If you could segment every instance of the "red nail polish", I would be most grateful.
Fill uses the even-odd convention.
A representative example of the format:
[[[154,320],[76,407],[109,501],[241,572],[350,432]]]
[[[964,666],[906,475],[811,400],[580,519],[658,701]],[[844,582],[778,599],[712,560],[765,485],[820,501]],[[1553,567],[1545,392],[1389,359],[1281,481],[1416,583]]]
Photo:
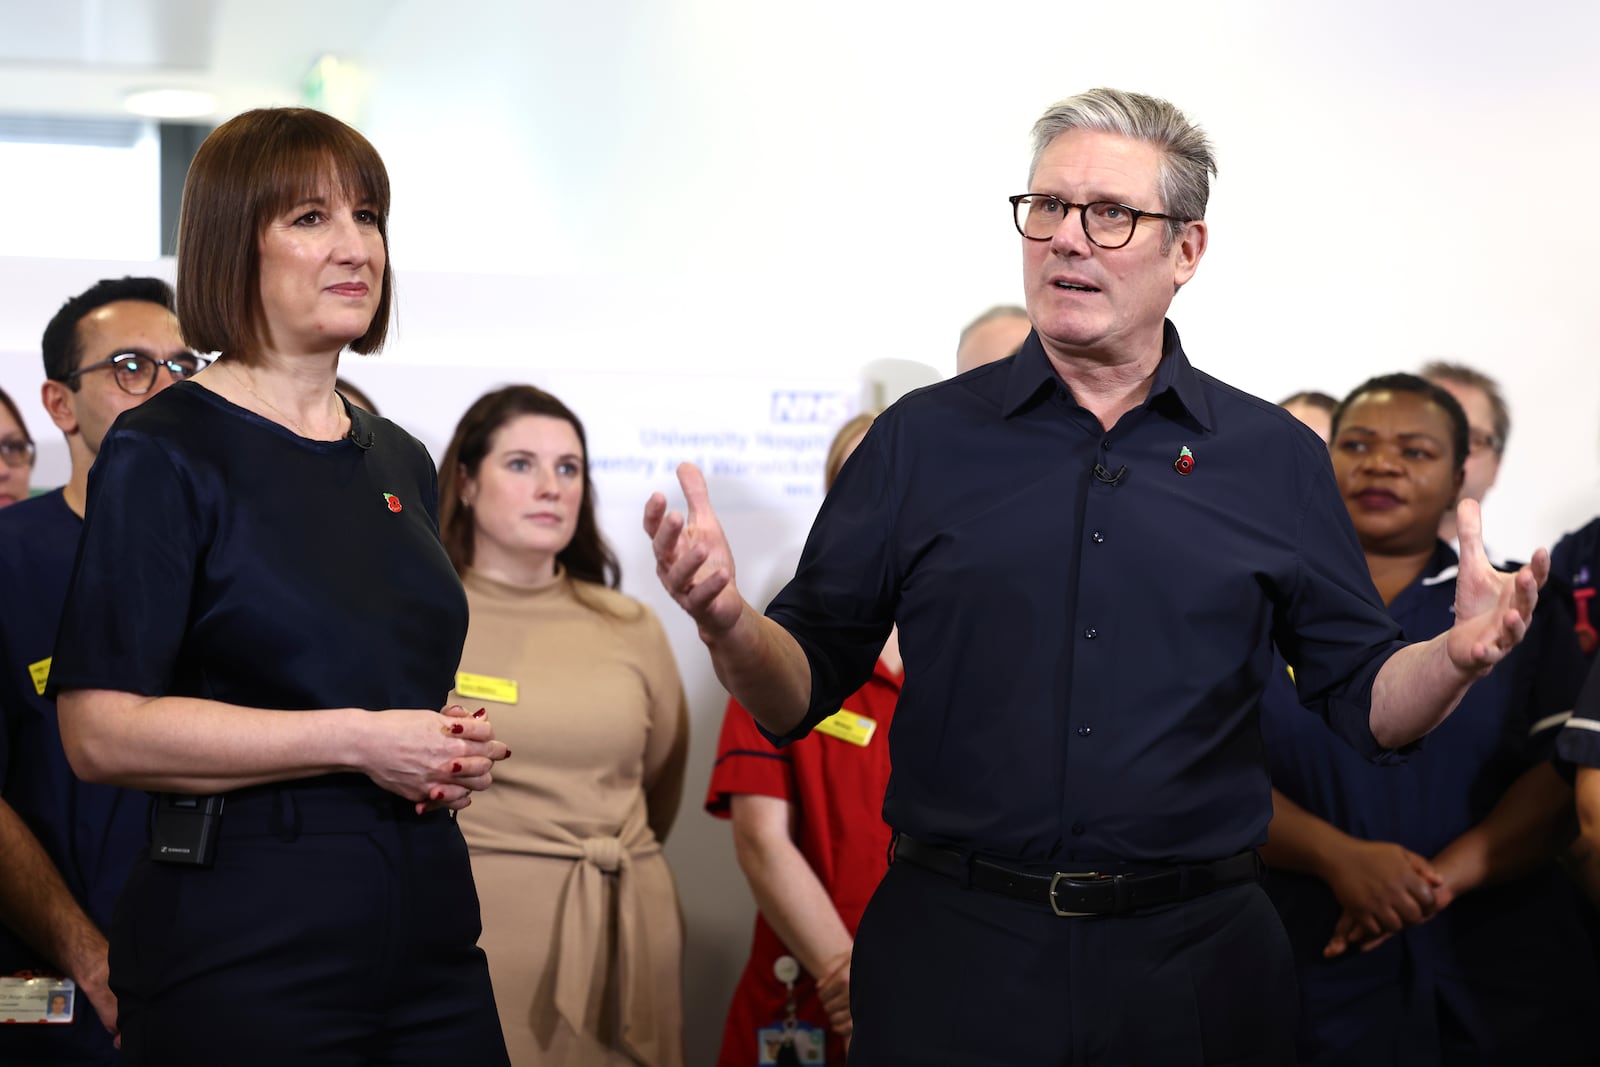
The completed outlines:
[[[459,734],[464,732],[464,726],[458,722],[451,725],[451,732],[454,734]]]
[[[431,794],[432,799],[436,801],[442,799],[443,795],[442,790],[436,789]]]
[[[452,769],[453,773],[458,773],[462,771],[462,766],[458,761],[452,763]]]
[[[507,758],[511,755],[511,751],[508,746],[505,754]]]
[[[480,718],[486,716],[486,708],[481,707],[477,711],[473,713],[473,718]]]

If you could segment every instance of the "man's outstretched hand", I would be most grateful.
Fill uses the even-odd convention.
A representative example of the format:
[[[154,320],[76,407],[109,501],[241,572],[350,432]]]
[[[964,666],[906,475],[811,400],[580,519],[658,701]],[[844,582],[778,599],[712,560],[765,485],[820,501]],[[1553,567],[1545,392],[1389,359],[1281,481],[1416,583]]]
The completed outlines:
[[[686,501],[687,516],[670,510],[662,493],[653,493],[645,505],[643,527],[652,542],[658,576],[672,599],[695,620],[703,639],[709,640],[727,633],[739,621],[744,605],[734,581],[735,568],[730,546],[711,505],[703,474],[694,464],[682,463],[676,470]]]
[[[1483,548],[1480,510],[1477,501],[1465,500],[1458,505],[1457,516],[1460,555],[1455,604],[1455,621],[1447,636],[1446,649],[1451,662],[1461,671],[1479,675],[1486,673],[1521,641],[1526,632],[1541,590],[1550,573],[1549,553],[1540,547],[1529,562],[1512,575],[1494,569]]]

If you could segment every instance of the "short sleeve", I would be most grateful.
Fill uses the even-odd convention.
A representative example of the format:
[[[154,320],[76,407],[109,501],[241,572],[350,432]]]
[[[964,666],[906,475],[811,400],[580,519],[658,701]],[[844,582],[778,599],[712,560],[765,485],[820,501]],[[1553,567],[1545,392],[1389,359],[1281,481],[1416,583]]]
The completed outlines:
[[[1400,629],[1377,596],[1365,557],[1327,462],[1304,465],[1307,486],[1297,522],[1298,574],[1289,595],[1278,602],[1273,631],[1274,643],[1292,667],[1301,704],[1319,714],[1335,732],[1365,758],[1381,763],[1397,758],[1395,752],[1384,749],[1371,732],[1371,692],[1376,678],[1387,658],[1404,645]]]
[[[1579,694],[1571,716],[1564,725],[1556,741],[1556,752],[1559,762],[1600,768],[1600,659],[1596,659]]]
[[[801,724],[787,735],[772,740],[780,746],[803,736],[867,681],[893,625],[898,594],[900,565],[893,550],[899,494],[885,451],[894,420],[892,412],[880,417],[870,428],[827,495],[809,535],[795,576],[769,605],[766,614],[789,632],[804,651],[811,669],[811,704]]]
[[[722,819],[730,817],[732,796],[741,794],[765,796],[795,802],[797,790],[793,766],[793,749],[778,749],[761,733],[749,712],[735,700],[729,699],[719,739],[717,753],[704,806],[707,812]]]
[[[199,520],[192,488],[159,442],[140,432],[112,427],[89,474],[85,521],[55,648],[47,694],[52,698],[65,689],[107,689],[154,696],[169,693],[190,620],[190,603],[198,566]]]
[[[1533,623],[1524,641],[1532,654],[1525,668],[1529,675],[1524,709],[1522,742],[1529,763],[1549,760],[1554,754],[1560,729],[1575,708],[1587,673],[1587,665],[1573,628],[1574,618],[1565,596],[1555,595],[1549,587],[1538,603]]]

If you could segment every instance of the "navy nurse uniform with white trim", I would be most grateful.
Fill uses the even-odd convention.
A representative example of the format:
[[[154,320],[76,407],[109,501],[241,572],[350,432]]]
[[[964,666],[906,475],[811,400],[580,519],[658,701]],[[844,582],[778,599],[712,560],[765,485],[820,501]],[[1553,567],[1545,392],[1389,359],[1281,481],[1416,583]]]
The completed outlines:
[[[1582,922],[1578,893],[1553,860],[1526,876],[1465,894],[1425,923],[1404,930],[1368,953],[1353,949],[1330,961],[1321,955],[1342,910],[1325,882],[1310,876],[1272,869],[1264,883],[1289,932],[1301,993],[1299,1055],[1301,1064],[1404,1065],[1479,1063],[1575,1064],[1592,1062],[1595,1052],[1589,1014],[1600,1001],[1600,976]],[[1548,757],[1583,675],[1582,657],[1572,636],[1571,612],[1560,597],[1542,597],[1525,639],[1501,664],[1471,687],[1458,707],[1401,766],[1375,766],[1361,760],[1298,707],[1287,670],[1279,670],[1262,701],[1262,727],[1274,786],[1309,812],[1360,839],[1394,842],[1428,859],[1485,818],[1514,780]],[[1452,624],[1458,558],[1442,541],[1422,575],[1394,599],[1390,611],[1409,637],[1421,640],[1443,633]]]

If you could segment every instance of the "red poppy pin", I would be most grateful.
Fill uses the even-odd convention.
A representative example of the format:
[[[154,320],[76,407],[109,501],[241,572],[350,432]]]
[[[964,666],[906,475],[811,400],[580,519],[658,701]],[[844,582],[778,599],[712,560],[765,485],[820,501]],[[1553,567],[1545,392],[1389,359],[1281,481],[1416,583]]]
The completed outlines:
[[[1193,453],[1187,446],[1182,446],[1179,454],[1173,465],[1174,470],[1181,475],[1188,475],[1193,471],[1195,464]]]
[[[399,498],[394,494],[386,492],[382,494],[390,511],[398,514],[402,509],[402,504]]]

